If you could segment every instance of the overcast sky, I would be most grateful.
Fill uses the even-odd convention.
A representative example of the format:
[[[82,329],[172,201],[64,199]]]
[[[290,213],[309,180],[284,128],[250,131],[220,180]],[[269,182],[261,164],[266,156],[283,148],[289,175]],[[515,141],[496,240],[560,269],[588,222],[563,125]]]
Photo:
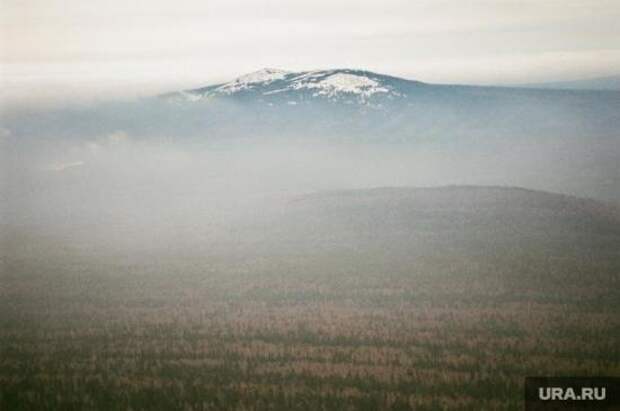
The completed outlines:
[[[5,98],[23,98],[34,95],[75,94],[144,94],[213,83],[265,67],[299,70],[340,67],[363,68],[430,82],[496,84],[563,80],[620,74],[620,1],[616,0],[468,0],[306,0],[156,0],[140,1],[118,0],[0,0],[0,29],[3,93]]]

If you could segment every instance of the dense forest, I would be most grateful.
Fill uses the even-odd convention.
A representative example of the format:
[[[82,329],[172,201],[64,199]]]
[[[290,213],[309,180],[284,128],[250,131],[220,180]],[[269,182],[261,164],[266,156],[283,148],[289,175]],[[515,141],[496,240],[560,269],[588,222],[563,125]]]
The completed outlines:
[[[524,376],[541,375],[620,375],[620,224],[617,208],[588,200],[520,189],[456,187],[452,188],[363,190],[304,196],[291,201],[282,212],[227,229],[212,246],[197,248],[181,243],[166,249],[131,250],[79,243],[14,227],[5,251],[0,304],[0,409],[13,410],[348,410],[522,410]]]

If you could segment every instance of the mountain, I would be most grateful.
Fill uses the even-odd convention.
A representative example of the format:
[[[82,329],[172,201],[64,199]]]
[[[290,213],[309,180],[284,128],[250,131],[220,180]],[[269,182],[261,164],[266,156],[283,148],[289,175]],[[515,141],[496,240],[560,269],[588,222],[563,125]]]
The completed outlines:
[[[602,77],[576,80],[570,81],[556,82],[534,83],[520,85],[516,85],[516,87],[548,89],[579,90],[599,90],[620,91],[620,76],[611,76],[607,77]]]
[[[32,136],[51,134],[61,137],[81,138],[85,134],[109,134],[121,130],[133,136],[166,137],[218,141],[241,137],[254,138],[274,137],[285,138],[333,139],[360,142],[420,143],[425,141],[468,145],[486,140],[570,138],[615,139],[620,125],[620,92],[586,90],[558,90],[430,84],[362,70],[341,69],[295,72],[272,69],[264,69],[235,78],[230,82],[175,92],[135,101],[99,104],[95,106],[52,110],[41,113],[12,113],[3,119],[4,127],[15,135]]]
[[[620,92],[558,90],[430,84],[362,70],[340,69],[294,72],[273,69],[265,69],[236,78],[230,82],[161,95],[161,100],[172,104],[161,117],[174,117],[183,121],[180,127],[197,126],[200,133],[211,130],[220,135],[282,135],[309,135],[327,137],[389,141],[451,140],[490,138],[501,140],[505,138],[547,138],[551,136],[614,137],[620,124]],[[180,125],[178,121],[174,125],[177,133]]]
[[[24,150],[61,140],[77,142],[90,138],[100,141],[108,136],[125,135],[132,141],[165,141],[180,145],[186,144],[249,150],[259,147],[305,146],[318,159],[305,169],[318,171],[306,183],[313,189],[318,186],[315,180],[326,169],[341,170],[334,174],[357,187],[367,187],[370,180],[375,185],[497,184],[522,186],[604,199],[620,200],[620,181],[617,170],[620,162],[620,91],[584,90],[561,90],[430,84],[362,70],[342,69],[296,72],[272,69],[264,69],[223,83],[136,100],[37,112],[3,113],[3,127]],[[51,164],[81,162],[86,154],[76,158],[52,159]],[[287,161],[290,167],[273,173],[279,176],[295,175],[295,166]],[[354,152],[377,153],[367,157],[364,165]]]
[[[344,190],[323,192],[302,196],[289,203],[282,213],[269,220],[254,220],[252,226],[237,232],[237,238],[244,238],[246,249],[261,255],[292,256],[287,263],[322,278],[336,278],[340,275],[352,275],[359,281],[368,281],[373,284],[385,275],[394,280],[415,275],[428,275],[432,283],[447,275],[453,280],[443,284],[440,292],[459,293],[467,290],[489,295],[501,290],[544,296],[553,295],[569,299],[582,298],[590,289],[599,289],[602,296],[617,279],[618,253],[620,246],[620,207],[592,200],[549,192],[512,187],[484,186],[446,186],[425,188],[405,187]],[[231,247],[242,247],[237,243],[231,243]]]

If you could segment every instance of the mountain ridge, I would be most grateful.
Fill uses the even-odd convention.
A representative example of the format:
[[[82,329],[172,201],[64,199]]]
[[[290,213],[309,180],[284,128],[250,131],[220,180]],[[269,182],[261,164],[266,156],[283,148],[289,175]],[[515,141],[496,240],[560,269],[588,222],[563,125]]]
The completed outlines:
[[[616,91],[620,91],[620,75],[610,76],[581,79],[565,81],[558,81],[538,83],[529,83],[517,85],[513,85],[515,87],[535,89],[533,88],[549,90],[576,90]]]
[[[286,239],[285,244],[296,244],[313,250],[331,253],[334,249],[358,252],[362,250],[390,257],[390,261],[410,257],[421,250],[420,255],[449,252],[493,255],[499,248],[514,251],[545,249],[549,253],[563,253],[569,250],[607,256],[617,255],[617,246],[620,242],[620,209],[617,203],[608,203],[582,197],[511,186],[452,185],[427,187],[385,187],[328,191],[298,196],[278,219],[267,221],[266,226],[275,227],[272,241]]]
[[[385,186],[361,189],[327,190],[298,196],[294,201],[301,202],[317,200],[321,201],[332,198],[351,197],[385,197],[393,195],[402,196],[420,195],[422,196],[438,194],[447,195],[462,195],[470,196],[473,201],[482,201],[487,195],[486,200],[503,201],[512,198],[528,198],[536,199],[537,203],[546,207],[555,209],[557,211],[570,209],[574,211],[586,212],[606,218],[620,225],[620,203],[611,201],[603,201],[586,197],[518,186],[503,185],[451,184],[447,185],[421,187],[415,186]]]

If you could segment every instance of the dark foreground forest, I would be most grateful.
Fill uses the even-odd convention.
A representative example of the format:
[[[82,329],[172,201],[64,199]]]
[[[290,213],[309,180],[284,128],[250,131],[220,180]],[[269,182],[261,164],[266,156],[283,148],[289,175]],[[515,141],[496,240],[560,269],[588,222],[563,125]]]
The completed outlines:
[[[0,293],[0,410],[521,410],[524,376],[620,376],[620,214],[614,206],[572,197],[520,189],[483,187],[450,187],[436,189],[384,189],[336,192],[297,197],[280,209],[225,227],[215,227],[199,241],[181,229],[165,243],[154,234],[149,246],[121,244],[126,226],[84,225],[69,233],[60,229],[40,230],[25,226],[5,226]],[[105,235],[97,236],[104,229],[116,231],[118,246]]]

